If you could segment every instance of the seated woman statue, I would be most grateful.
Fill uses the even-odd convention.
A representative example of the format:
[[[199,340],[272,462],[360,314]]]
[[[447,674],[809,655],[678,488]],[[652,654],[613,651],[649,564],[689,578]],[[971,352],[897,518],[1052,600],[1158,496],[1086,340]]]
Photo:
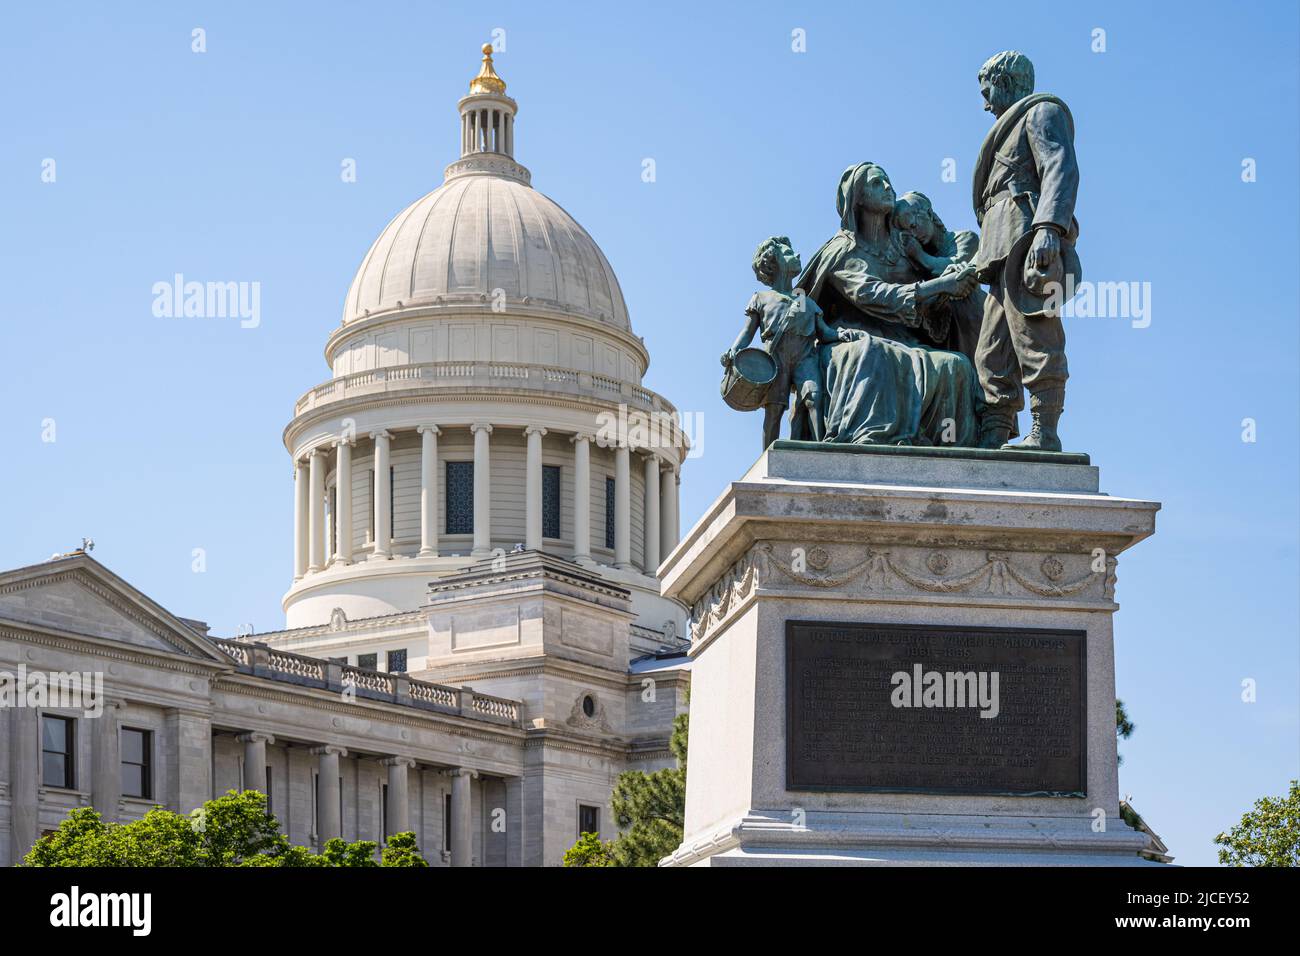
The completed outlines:
[[[954,256],[937,277],[931,275],[933,262],[920,265],[910,257],[895,217],[896,197],[885,170],[871,162],[849,168],[841,178],[836,201],[842,228],[813,257],[796,285],[821,308],[829,328],[862,330],[861,338],[820,345],[819,358],[824,385],[815,432],[826,442],[868,444],[977,446],[983,402],[971,357],[956,350],[972,338],[964,327],[971,310],[953,306],[975,293],[977,282],[973,268]]]

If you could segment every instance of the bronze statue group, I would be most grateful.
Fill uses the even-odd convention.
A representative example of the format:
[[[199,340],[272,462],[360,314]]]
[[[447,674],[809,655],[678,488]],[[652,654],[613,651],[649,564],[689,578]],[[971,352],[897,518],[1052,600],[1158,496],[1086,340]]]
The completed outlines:
[[[923,193],[896,195],[883,167],[865,161],[844,172],[836,196],[841,228],[803,268],[787,237],[766,238],[753,257],[754,273],[766,288],[749,299],[746,327],[724,356],[723,396],[735,409],[764,411],[763,448],[777,439],[793,393],[790,438],[819,442],[1061,451],[1058,429],[1068,375],[1061,318],[1062,290],[1076,286],[1081,276],[1074,209],[1078,185],[1072,117],[1063,100],[1034,91],[1034,67],[1024,54],[1008,50],[989,59],[977,74],[986,109],[996,117],[975,164],[972,200],[980,233],[948,231]],[[1027,390],[1033,426],[1023,441],[1011,444]],[[748,348],[757,333],[763,349]]]

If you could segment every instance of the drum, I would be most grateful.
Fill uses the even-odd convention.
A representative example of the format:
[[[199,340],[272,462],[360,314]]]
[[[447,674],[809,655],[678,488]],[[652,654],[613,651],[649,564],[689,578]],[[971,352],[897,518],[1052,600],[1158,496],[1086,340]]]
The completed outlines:
[[[764,350],[757,348],[746,348],[736,353],[730,368],[726,371],[721,386],[721,393],[724,400],[731,408],[741,411],[753,411],[762,407],[778,371],[776,360]]]

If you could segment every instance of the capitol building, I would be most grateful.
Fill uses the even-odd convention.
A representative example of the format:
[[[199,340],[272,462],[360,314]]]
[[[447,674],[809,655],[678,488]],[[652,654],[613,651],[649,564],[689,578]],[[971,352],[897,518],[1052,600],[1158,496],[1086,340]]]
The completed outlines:
[[[679,474],[688,450],[674,405],[641,384],[651,356],[634,329],[614,271],[593,238],[559,205],[532,187],[531,173],[517,161],[517,109],[485,45],[480,71],[458,103],[460,152],[438,187],[395,214],[364,256],[346,292],[342,319],[324,341],[329,376],[298,399],[282,436],[292,464],[292,576],[283,598],[285,629],[219,639],[203,623],[170,613],[81,550],[0,575],[0,673],[102,673],[102,714],[57,699],[0,714],[0,864],[14,864],[73,808],[93,805],[107,820],[134,820],[158,804],[184,813],[233,787],[263,790],[291,842],[317,848],[332,837],[376,840],[411,829],[431,865],[555,865],[584,829],[616,834],[607,801],[620,772],[674,766],[668,744],[673,718],[687,708],[686,608],[661,595],[656,571],[679,541]]]

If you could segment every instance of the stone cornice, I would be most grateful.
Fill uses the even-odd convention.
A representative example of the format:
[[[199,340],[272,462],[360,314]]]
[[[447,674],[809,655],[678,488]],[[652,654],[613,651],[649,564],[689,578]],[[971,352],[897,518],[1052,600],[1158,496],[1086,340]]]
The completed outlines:
[[[392,724],[421,729],[436,727],[441,732],[494,743],[516,744],[525,731],[505,724],[479,723],[467,718],[435,711],[428,711],[358,696],[346,703],[339,694],[332,691],[280,682],[245,674],[234,674],[214,681],[213,692],[231,692],[250,697],[302,706],[310,706],[317,710],[356,717],[359,709],[382,712],[383,719]]]
[[[9,619],[0,619],[0,638],[16,641],[20,644],[35,644],[67,652],[85,654],[90,649],[95,657],[150,667],[163,666],[170,670],[211,679],[215,675],[235,669],[233,662],[228,665],[174,652],[141,647],[136,649],[129,645],[82,633],[48,628],[41,625]]]
[[[352,396],[309,409],[295,416],[283,430],[282,439],[286,449],[293,455],[297,438],[322,422],[353,415],[363,409],[397,408],[404,406],[427,406],[432,404],[481,406],[485,400],[499,399],[516,405],[570,410],[593,415],[593,423],[577,430],[593,435],[598,431],[594,418],[627,404],[626,399],[612,392],[608,398],[569,395],[537,389],[492,385],[476,385],[452,382],[441,386],[434,385],[406,388],[398,392],[380,391]],[[441,427],[468,428],[482,417],[481,409],[476,407],[457,421],[448,421],[445,415],[440,417]],[[659,446],[659,453],[667,458],[675,455],[678,468],[688,449],[676,446]],[[496,421],[502,427],[525,427],[531,422],[522,420],[516,423]],[[557,433],[567,432],[567,426],[548,421],[548,426]],[[332,442],[338,436],[331,434],[320,439],[321,444]],[[391,423],[388,428],[403,431],[409,426]],[[659,411],[670,416],[675,409],[668,405]],[[646,415],[655,414],[654,410],[637,408],[637,412]],[[311,449],[303,448],[299,454],[305,454]],[[419,424],[410,424],[411,431]]]

